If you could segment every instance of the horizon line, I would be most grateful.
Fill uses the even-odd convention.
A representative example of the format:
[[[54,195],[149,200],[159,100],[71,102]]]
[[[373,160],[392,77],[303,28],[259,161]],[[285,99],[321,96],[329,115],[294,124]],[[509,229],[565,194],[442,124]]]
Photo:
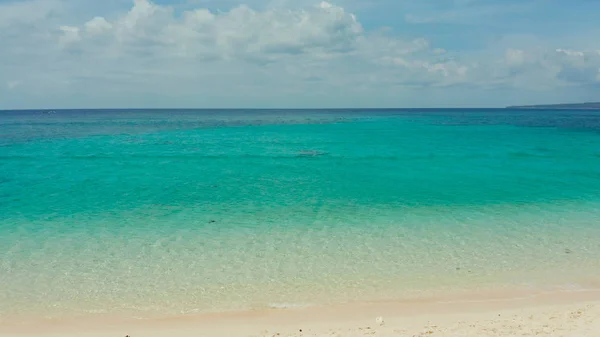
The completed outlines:
[[[483,110],[503,110],[517,108],[517,106],[506,106],[507,107],[426,107],[422,108],[410,107],[347,107],[328,108],[326,107],[318,108],[181,108],[175,107],[171,108],[167,107],[153,108],[22,108],[10,109],[0,108],[0,112],[15,111],[41,111],[45,112],[52,111],[101,111],[124,110],[206,110],[204,111],[215,110],[229,111],[236,110],[287,110],[291,111],[310,110],[441,110],[439,109],[448,110]],[[524,106],[518,106],[519,107],[526,107]]]

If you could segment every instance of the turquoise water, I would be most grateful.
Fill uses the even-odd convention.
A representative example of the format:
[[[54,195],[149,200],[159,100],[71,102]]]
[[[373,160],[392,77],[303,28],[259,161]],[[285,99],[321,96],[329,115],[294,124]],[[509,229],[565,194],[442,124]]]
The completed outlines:
[[[429,296],[443,292],[513,287],[576,288],[598,283],[600,255],[600,112],[479,110],[190,111],[114,111],[0,112],[0,320],[123,314],[129,317],[159,317],[192,313]]]

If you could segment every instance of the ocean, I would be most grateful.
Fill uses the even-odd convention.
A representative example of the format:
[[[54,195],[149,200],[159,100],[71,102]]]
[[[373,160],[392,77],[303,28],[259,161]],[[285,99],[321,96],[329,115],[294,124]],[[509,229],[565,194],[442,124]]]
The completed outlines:
[[[350,110],[98,110],[0,111],[0,322],[108,316],[144,318],[169,317],[201,313],[424,298],[452,294],[513,289],[576,290],[600,285],[600,111],[480,109],[384,110]]]

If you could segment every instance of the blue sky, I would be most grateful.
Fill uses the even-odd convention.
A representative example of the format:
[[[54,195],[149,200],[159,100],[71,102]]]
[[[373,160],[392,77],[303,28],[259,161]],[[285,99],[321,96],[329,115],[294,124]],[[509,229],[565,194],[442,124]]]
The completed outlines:
[[[249,107],[315,108],[322,107],[491,107],[518,104],[600,101],[600,26],[597,22],[600,1],[590,0],[561,1],[557,0],[332,0],[326,1],[294,0],[0,0],[0,104],[0,109],[23,108],[195,107],[206,108]]]

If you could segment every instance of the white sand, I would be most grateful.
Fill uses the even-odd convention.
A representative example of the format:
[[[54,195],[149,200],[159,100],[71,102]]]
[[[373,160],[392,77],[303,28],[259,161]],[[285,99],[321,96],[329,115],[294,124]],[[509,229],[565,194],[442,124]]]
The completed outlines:
[[[227,337],[262,337],[315,336],[320,337],[393,336],[397,337],[450,336],[480,337],[491,336],[531,336],[600,337],[600,291],[590,290],[586,291],[531,295],[517,298],[472,299],[466,300],[402,303],[377,303],[346,305],[336,307],[283,310],[230,314],[223,314],[175,319],[158,322],[141,321],[136,323],[91,324],[82,322],[76,324],[12,328],[0,327],[0,336],[96,337],[105,336],[123,337],[127,335],[134,337],[190,337],[194,336]]]

